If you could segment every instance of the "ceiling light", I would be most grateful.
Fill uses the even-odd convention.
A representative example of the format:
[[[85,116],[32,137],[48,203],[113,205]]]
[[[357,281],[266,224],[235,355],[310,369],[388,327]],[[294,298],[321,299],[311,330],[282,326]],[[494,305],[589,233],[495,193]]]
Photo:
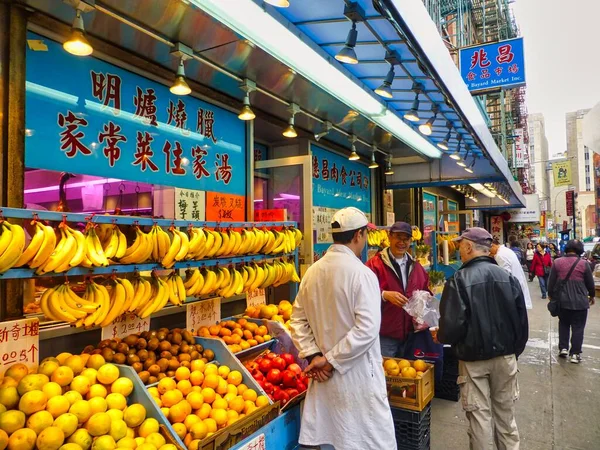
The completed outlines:
[[[340,51],[336,54],[335,59],[343,63],[350,64],[358,64],[358,59],[354,49],[357,39],[357,35],[356,22],[352,21],[352,26],[348,34],[345,45]]]
[[[348,159],[352,161],[360,160],[360,156],[357,154],[356,150],[355,143],[357,141],[357,137],[355,135],[351,135],[350,137],[351,145],[351,154],[350,154]]]
[[[328,134],[332,128],[332,123],[328,121],[325,121],[324,124],[324,128],[321,132],[317,133],[314,135],[315,139],[317,142],[322,138]]]
[[[404,116],[405,119],[413,122],[417,122],[421,120],[418,113],[419,105],[419,96],[422,91],[422,85],[418,83],[414,83],[412,89],[415,94],[415,98],[411,108]]]
[[[447,121],[447,125],[448,131],[443,141],[437,144],[438,148],[439,148],[445,151],[449,150],[449,142],[451,135],[452,123]]]
[[[295,103],[291,103],[288,109],[290,112],[290,118],[288,122],[288,126],[286,128],[283,132],[283,136],[289,138],[297,138],[297,132],[294,127],[295,123],[295,116],[300,110],[299,106]]]
[[[276,7],[285,8],[289,7],[290,5],[289,1],[287,0],[264,0],[265,2]]]
[[[389,70],[383,82],[374,92],[382,97],[390,99],[393,95],[391,87],[394,79],[395,74],[393,64]]]
[[[435,121],[437,117],[438,111],[438,109],[436,105],[434,105],[436,104],[432,105],[432,109],[433,115],[426,123],[419,126],[419,131],[423,134],[427,136],[431,135],[432,133],[432,128]]]
[[[256,117],[250,106],[250,93],[256,89],[256,85],[254,81],[245,78],[239,88],[245,92],[243,103],[243,106],[238,116],[239,119],[245,121],[253,120]]]
[[[371,156],[371,161],[368,167],[370,169],[375,169],[379,167],[379,165],[376,160],[375,151],[376,153],[376,148],[374,145],[373,148]]]
[[[474,167],[476,161],[476,157],[477,156],[473,155],[473,159],[471,165],[469,167],[465,167],[465,171],[472,174],[473,173],[474,173],[473,167]]]
[[[173,84],[170,88],[170,92],[173,94],[182,96],[187,95],[191,93],[191,89],[186,81],[185,76],[184,58],[182,57],[180,60],[179,65],[177,71],[175,80]]]
[[[459,134],[457,138],[458,142],[456,149],[454,153],[450,155],[450,158],[454,160],[459,161],[462,159],[460,155],[462,139],[462,135]]]
[[[394,171],[392,167],[391,156],[392,155],[390,155],[387,161],[387,164],[385,173],[384,173],[386,176],[395,174],[394,173]]]
[[[489,190],[486,186],[487,186],[491,183],[486,183],[485,186],[479,183],[473,183],[469,185],[484,195],[489,198],[494,198],[495,194]]]
[[[63,43],[63,48],[69,53],[78,56],[87,56],[93,53],[93,48],[85,36],[84,23],[81,16],[81,12],[78,8],[76,11],[76,16],[73,21],[71,33],[69,39]]]

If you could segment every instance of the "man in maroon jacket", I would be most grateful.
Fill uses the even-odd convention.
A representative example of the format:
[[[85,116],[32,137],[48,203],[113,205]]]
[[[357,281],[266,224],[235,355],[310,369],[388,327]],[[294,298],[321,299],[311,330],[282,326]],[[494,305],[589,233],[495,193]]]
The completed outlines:
[[[416,290],[429,290],[429,278],[427,273],[421,265],[408,254],[412,241],[412,227],[406,222],[396,222],[389,230],[390,247],[384,249],[369,260],[366,265],[372,269],[377,276],[382,294],[382,317],[380,333],[381,351],[383,357],[403,357],[405,346],[409,333],[413,331],[412,318],[402,307]]]

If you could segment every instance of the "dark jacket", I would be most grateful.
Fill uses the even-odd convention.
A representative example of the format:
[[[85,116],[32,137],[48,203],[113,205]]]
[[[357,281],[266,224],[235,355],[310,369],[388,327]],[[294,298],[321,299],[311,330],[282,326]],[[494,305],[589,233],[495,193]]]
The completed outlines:
[[[537,250],[534,254],[534,256],[531,267],[530,272],[537,276],[541,277],[545,277],[545,271],[544,267],[552,267],[552,259],[550,253],[546,252],[542,255]]]
[[[381,291],[392,291],[399,292],[409,299],[414,291],[419,290],[429,291],[429,278],[427,273],[422,266],[409,255],[408,256],[407,268],[408,272],[407,281],[408,286],[404,287],[396,267],[389,254],[389,248],[386,248],[370,259],[366,264],[376,275],[378,279]],[[382,318],[381,322],[380,335],[397,339],[404,341],[413,329],[412,317],[401,307],[396,306],[382,299]]]
[[[528,337],[528,321],[524,297],[518,280],[496,264],[493,258],[484,256],[475,258],[462,266],[447,282],[443,292],[440,307],[441,316],[439,330],[437,335],[440,342],[452,345],[457,358],[464,361],[486,360],[501,356],[514,354],[518,357],[524,350]]]
[[[561,295],[560,304],[561,308],[571,310],[583,310],[589,308],[589,297],[595,297],[595,286],[593,274],[590,265],[586,260],[580,259],[566,284],[566,288],[565,295]],[[564,280],[576,260],[576,255],[569,255],[557,259],[554,264],[551,270],[548,282],[548,289],[549,297],[552,298],[556,291],[558,280]]]

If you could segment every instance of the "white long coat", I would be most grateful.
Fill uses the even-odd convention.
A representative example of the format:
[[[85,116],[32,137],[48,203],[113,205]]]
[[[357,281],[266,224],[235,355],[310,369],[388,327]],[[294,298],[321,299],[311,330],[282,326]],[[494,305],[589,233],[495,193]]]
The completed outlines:
[[[495,257],[497,264],[511,274],[516,277],[519,282],[523,292],[526,306],[527,309],[532,309],[532,302],[526,276],[519,260],[514,251],[501,244],[499,247]]]
[[[301,358],[321,352],[335,368],[332,378],[323,383],[311,381],[304,405],[299,443],[303,445],[331,445],[337,450],[392,450],[397,448],[392,417],[387,396],[379,339],[381,316],[381,299],[377,277],[354,254],[349,248],[343,245],[333,245],[321,259],[310,267],[303,278],[298,295],[295,300],[291,320],[292,336]]]

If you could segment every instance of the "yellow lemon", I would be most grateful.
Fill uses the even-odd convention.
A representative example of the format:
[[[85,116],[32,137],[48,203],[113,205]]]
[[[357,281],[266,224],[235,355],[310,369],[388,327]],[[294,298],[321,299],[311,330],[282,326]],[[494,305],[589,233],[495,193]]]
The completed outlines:
[[[40,411],[31,415],[27,420],[26,424],[27,428],[32,429],[36,433],[36,437],[42,431],[46,428],[52,426],[54,421],[54,417],[47,411]]]
[[[138,435],[142,437],[146,437],[151,434],[159,432],[159,423],[156,419],[152,418],[148,418],[143,421],[139,427],[138,431]]]
[[[73,414],[78,418],[78,423],[82,424],[86,422],[91,418],[92,412],[91,407],[87,401],[83,400],[79,400],[74,403],[70,406],[69,412]]]
[[[86,428],[91,436],[102,436],[108,434],[110,430],[111,426],[111,419],[109,415],[105,413],[94,413],[86,423]]]
[[[110,409],[106,411],[109,416],[110,416],[112,420],[123,420],[124,416],[124,412],[118,409]]]
[[[126,397],[132,393],[133,389],[133,382],[129,379],[125,377],[121,377],[114,381],[111,386],[111,393],[119,393]]]
[[[91,384],[89,379],[86,376],[80,375],[75,376],[70,384],[70,389],[78,392],[83,395],[87,394],[90,388]]]
[[[236,370],[229,372],[226,378],[227,378],[227,382],[232,385],[236,386],[240,385],[243,379],[241,372],[240,372]]]
[[[78,426],[78,418],[73,414],[69,413],[65,413],[58,417],[54,421],[53,426],[60,428],[63,432],[66,439],[73,434],[77,430]]]
[[[92,368],[87,368],[81,372],[80,376],[84,376],[85,377],[89,380],[90,385],[96,384],[97,382],[97,370]]]
[[[244,391],[242,395],[243,399],[247,401],[255,402],[256,401],[258,396],[257,395],[256,391],[252,389],[247,389],[249,390]]]
[[[60,450],[82,450],[82,449],[78,444],[72,443],[65,443],[67,444],[63,444],[59,449]]]
[[[94,414],[100,412],[106,412],[108,408],[107,402],[104,398],[100,397],[94,397],[87,401],[90,406],[93,415]]]
[[[46,361],[42,363],[41,363],[39,367],[38,368],[38,373],[45,375],[49,377],[54,373],[54,371],[61,365],[56,361]]]
[[[105,435],[96,438],[93,442],[92,446],[92,450],[112,450],[116,449],[116,443],[113,438],[109,435]]]
[[[57,396],[52,398],[47,401],[46,409],[55,419],[61,415],[68,412],[71,406],[69,401],[66,397],[62,396]]]
[[[67,391],[63,396],[69,401],[71,405],[78,401],[83,400],[83,398],[81,394],[75,391]]]
[[[17,391],[21,396],[28,392],[36,390],[42,390],[44,385],[48,383],[50,380],[46,375],[40,374],[30,374],[25,376],[18,382]]]
[[[136,450],[138,449],[141,450],[158,450],[156,446],[152,444],[145,442],[138,446]]]
[[[64,352],[57,355],[55,359],[62,365],[63,365],[70,356],[72,356],[72,354],[67,352]]]
[[[146,418],[146,411],[144,407],[140,404],[134,404],[129,406],[125,410],[124,415],[124,419],[128,426],[132,428],[140,425]]]
[[[108,394],[106,387],[101,384],[95,384],[91,386],[90,387],[86,397],[88,400],[92,398],[97,397],[105,398]]]
[[[110,435],[115,441],[119,441],[121,439],[126,437],[127,433],[127,427],[126,423],[122,420],[112,420],[110,427]]]
[[[223,365],[218,367],[218,374],[222,377],[226,379],[229,374],[231,370],[230,369],[228,366]]]
[[[8,410],[0,415],[0,429],[5,431],[9,436],[17,430],[23,428],[26,422],[26,417],[24,413],[20,411],[14,410]]]
[[[190,430],[190,434],[192,435],[192,439],[197,439],[201,440],[205,438],[208,432],[208,428],[206,424],[204,421],[200,421],[195,424],[194,424]]]
[[[49,427],[44,430],[37,436],[36,445],[38,450],[57,450],[63,445],[64,441],[64,434],[60,428],[56,427]]]
[[[27,428],[23,428],[14,432],[9,439],[7,436],[7,442],[8,450],[33,450],[35,446],[37,437],[36,433],[32,430]]]
[[[269,404],[269,400],[267,396],[261,395],[262,396],[258,396],[255,402],[256,406],[259,408],[263,406],[265,406]]]
[[[165,439],[160,433],[156,432],[152,433],[145,438],[145,443],[148,444],[154,445],[157,449],[166,444],[166,440]]]
[[[74,443],[80,446],[83,450],[87,450],[91,447],[92,443],[92,438],[89,434],[84,428],[80,428],[75,431],[67,440],[68,443]]]
[[[89,357],[86,366],[89,368],[97,370],[105,364],[106,362],[103,356],[99,354],[94,354]]]
[[[216,391],[218,394],[223,395],[227,394],[228,391],[227,386],[228,386],[227,381],[222,378],[220,378],[219,381]]]
[[[53,382],[49,382],[43,386],[42,390],[46,395],[48,399],[50,399],[57,396],[61,396],[62,394],[62,387],[57,383]]]
[[[239,395],[243,395],[243,393],[249,388],[244,384],[242,383],[237,386],[238,394]]]
[[[138,447],[142,445],[143,443],[144,445],[145,439],[146,438],[137,437],[134,439]]]
[[[97,370],[97,378],[98,382],[106,385],[110,385],[119,378],[119,370],[116,365],[110,364],[106,364],[102,366]]]
[[[228,407],[232,410],[237,412],[238,413],[242,413],[244,409],[245,404],[244,400],[242,396],[238,396],[236,397],[230,401]]]
[[[46,395],[43,391],[39,390],[35,390],[27,392],[21,396],[19,403],[19,409],[27,415],[30,415],[34,413],[45,409],[48,399]]]
[[[0,388],[0,403],[7,408],[5,409],[11,409],[15,408],[18,404],[20,399],[17,388],[13,386],[6,387]]]
[[[177,447],[173,444],[165,444],[158,449],[159,450],[177,450]]]
[[[109,409],[117,409],[123,411],[127,406],[127,399],[123,394],[119,393],[111,393],[106,397],[106,401]]]
[[[137,444],[133,438],[125,437],[124,437],[117,442],[117,448],[127,448],[133,450],[137,447]]]

